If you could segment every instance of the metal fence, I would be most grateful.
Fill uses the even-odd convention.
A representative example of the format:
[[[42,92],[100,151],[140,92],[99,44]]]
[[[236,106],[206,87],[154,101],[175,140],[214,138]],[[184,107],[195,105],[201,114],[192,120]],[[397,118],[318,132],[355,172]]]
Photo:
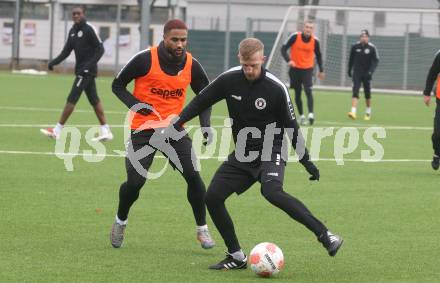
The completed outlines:
[[[13,2],[9,2],[9,13],[0,13],[0,27],[2,31],[2,40],[0,44],[0,65],[4,68],[14,68],[18,69],[29,68],[40,70],[45,70],[48,61],[57,56],[62,49],[72,23],[70,17],[71,10],[73,6],[69,4],[47,5],[40,5],[41,10],[38,17],[28,14],[22,15],[19,29],[20,33],[18,40],[18,53],[14,54],[14,21],[14,10]],[[189,42],[188,49],[204,66],[210,78],[213,78],[225,70],[225,61],[229,67],[238,64],[237,57],[237,49],[239,41],[248,36],[260,37],[265,44],[267,52],[271,49],[281,20],[238,18],[231,19],[229,48],[226,48],[226,23],[224,19],[212,17],[190,17],[187,21],[189,29]],[[127,17],[131,14],[136,14],[132,7],[121,5],[104,5],[103,9],[108,9],[109,13],[87,10],[86,15],[90,24],[94,26],[103,43],[105,52],[99,63],[101,73],[117,73],[122,66],[135,54],[140,50],[139,16]],[[150,42],[157,44],[161,41],[163,24],[168,18],[157,18],[150,24]],[[74,65],[74,57],[72,53],[56,70],[62,72],[68,72],[72,70]]]
[[[298,30],[306,17],[315,20],[315,33],[320,39],[325,71],[327,75],[324,81],[317,80],[316,84],[329,87],[351,87],[352,81],[347,75],[348,59],[351,45],[359,40],[359,34],[362,29],[368,29],[371,35],[370,40],[377,48],[380,60],[373,82],[375,88],[398,90],[406,91],[423,89],[426,76],[435,54],[440,49],[439,26],[438,11],[425,10],[362,8],[338,7],[293,7],[287,12],[269,59],[268,68],[286,82],[288,81],[287,66],[279,51],[282,45],[291,33]]]
[[[372,14],[368,19],[352,17],[333,11],[322,13],[318,9],[314,14],[316,22],[316,34],[320,40],[327,77],[325,81],[315,83],[330,86],[350,87],[351,81],[346,74],[350,45],[358,40],[358,33],[363,28],[369,28],[372,35],[371,40],[376,46],[380,55],[380,63],[374,78],[374,87],[407,90],[423,89],[424,78],[435,53],[440,46],[439,29],[437,22],[437,14],[422,17],[414,12],[406,23],[394,23],[392,11],[379,14]],[[199,60],[206,70],[210,78],[214,78],[228,67],[238,65],[237,54],[238,43],[245,37],[253,36],[262,39],[267,55],[272,51],[270,70],[287,82],[287,66],[280,54],[280,46],[291,32],[297,31],[302,20],[293,12],[277,41],[278,31],[283,19],[271,19],[235,17],[230,20],[229,47],[227,47],[227,26],[224,18],[216,17],[196,17],[188,16],[187,23],[189,27],[189,51]],[[5,68],[10,68],[14,58],[17,60],[16,68],[33,68],[39,70],[44,70],[48,61],[61,51],[71,25],[69,5],[41,6],[33,6],[27,9],[20,24],[19,53],[17,57],[13,54],[14,12],[10,1],[8,11],[0,9],[0,25],[2,36],[0,44],[0,64]],[[135,8],[124,5],[105,5],[112,13],[96,12],[89,22],[94,25],[104,44],[105,53],[99,64],[100,72],[115,73],[140,49],[139,17],[133,15],[139,12]],[[163,24],[167,18],[156,17],[150,26],[150,42],[157,44],[162,38]],[[70,71],[73,67],[74,59],[72,54],[57,71]],[[376,15],[387,15],[384,19]]]

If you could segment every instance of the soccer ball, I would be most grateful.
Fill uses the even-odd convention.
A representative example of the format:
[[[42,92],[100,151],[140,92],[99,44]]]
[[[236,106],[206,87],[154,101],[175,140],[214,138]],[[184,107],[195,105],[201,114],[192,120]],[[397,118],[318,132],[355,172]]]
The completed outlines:
[[[269,277],[273,275],[278,273],[284,266],[284,257],[282,252],[280,248],[276,245],[272,243],[267,242],[263,242],[255,246],[250,253],[249,260],[250,265],[252,270],[258,275],[264,277]]]

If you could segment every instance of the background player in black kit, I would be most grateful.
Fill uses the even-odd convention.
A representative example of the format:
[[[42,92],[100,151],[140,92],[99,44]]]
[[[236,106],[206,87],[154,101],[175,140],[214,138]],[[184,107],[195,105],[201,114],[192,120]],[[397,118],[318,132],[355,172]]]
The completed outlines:
[[[104,53],[103,45],[99,37],[93,27],[86,21],[83,7],[75,7],[72,11],[72,18],[74,23],[73,27],[69,30],[67,41],[60,55],[52,60],[48,65],[48,69],[53,71],[53,67],[61,62],[68,57],[73,50],[75,54],[75,73],[76,77],[61,116],[58,122],[54,128],[40,129],[42,133],[52,138],[58,138],[63,127],[74,110],[75,106],[84,90],[90,103],[93,107],[97,117],[101,125],[100,130],[100,135],[93,140],[98,141],[104,141],[114,139],[106,120],[102,104],[97,94],[95,79],[97,75],[97,64]]]
[[[431,164],[434,170],[438,170],[440,165],[440,90],[438,76],[440,73],[440,51],[438,51],[435,56],[435,58],[427,76],[425,89],[423,93],[424,95],[424,101],[427,106],[429,106],[431,101],[431,93],[435,82],[437,79],[436,94],[436,107],[434,121],[434,130],[432,136],[432,143],[434,151],[433,159]]]
[[[291,134],[292,144],[300,157],[300,162],[311,176],[309,180],[319,180],[319,171],[310,160],[294,114],[294,110],[286,86],[277,78],[262,67],[265,59],[264,54],[264,46],[260,40],[253,38],[249,38],[242,41],[239,46],[239,58],[241,66],[233,68],[222,74],[202,91],[182,112],[178,121],[173,126],[177,128],[217,102],[226,99],[229,115],[232,120],[232,132],[236,147],[234,152],[228,156],[228,160],[222,164],[213,177],[206,196],[207,207],[213,221],[223,238],[228,249],[227,257],[217,264],[210,266],[211,269],[237,269],[246,268],[247,258],[240,246],[235,232],[233,223],[225,206],[225,200],[233,193],[242,194],[257,181],[261,183],[261,193],[270,203],[286,212],[289,216],[301,223],[314,233],[327,250],[330,256],[334,256],[342,244],[342,238],[329,232],[325,225],[318,220],[300,201],[283,191],[283,183],[285,163],[281,156],[285,154],[282,146],[285,129],[294,129]],[[241,135],[252,128],[260,130],[261,136],[255,134],[243,142]],[[270,125],[275,126],[280,132],[274,131],[273,140],[268,147],[266,141],[271,139],[265,130]],[[247,159],[252,155],[256,155],[255,160]]]
[[[348,67],[348,76],[353,78],[352,99],[352,107],[348,115],[352,120],[356,119],[356,114],[361,84],[363,85],[366,102],[366,109],[364,119],[367,121],[371,119],[371,84],[372,76],[379,62],[379,58],[377,50],[373,44],[369,42],[369,34],[368,30],[361,30],[360,41],[353,45],[350,52]]]

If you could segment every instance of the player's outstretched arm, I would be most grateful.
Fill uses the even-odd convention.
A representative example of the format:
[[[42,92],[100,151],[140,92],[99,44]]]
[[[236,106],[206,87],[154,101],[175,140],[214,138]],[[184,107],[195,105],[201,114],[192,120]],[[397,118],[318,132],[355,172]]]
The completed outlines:
[[[432,65],[427,76],[425,87],[423,93],[425,97],[424,98],[424,102],[428,107],[429,105],[431,92],[438,75],[440,72],[440,51],[438,51],[436,55]]]
[[[73,41],[72,37],[69,36],[61,52],[58,56],[48,63],[48,68],[49,70],[53,70],[53,68],[56,64],[57,65],[67,58],[69,56],[73,49]],[[69,33],[70,34],[72,31],[69,32]]]
[[[129,90],[128,92],[127,86],[130,82],[138,77],[143,76],[147,74],[151,67],[151,56],[149,51],[142,51],[132,58],[122,69],[113,81],[112,84],[112,92],[130,109],[134,106],[141,103],[136,97],[135,98]],[[151,111],[145,108],[143,108],[136,112],[141,114],[148,115]]]
[[[180,119],[177,123],[181,125],[191,120],[196,116],[200,115],[203,111],[209,108],[216,103],[221,100],[225,98],[225,87],[227,83],[226,77],[223,75],[221,75],[217,78],[202,90],[183,110],[179,115]]]
[[[319,69],[319,76],[323,77],[319,79],[323,80],[325,78],[323,64],[322,55],[320,47],[320,43],[318,39],[316,37],[315,39],[315,46],[314,51],[316,59],[317,64]]]
[[[283,56],[284,59],[288,64],[291,60],[290,55],[288,52],[288,51],[295,42],[297,37],[297,33],[295,33],[291,35],[282,46],[280,51],[282,56]]]
[[[379,54],[376,47],[373,44],[372,47],[372,57],[371,61],[372,60],[369,71],[370,78],[371,80],[371,77],[375,71],[379,63]]]
[[[191,72],[192,72],[191,77],[192,77],[191,84],[191,88],[197,96],[209,83],[209,79],[205,71],[200,63],[194,58],[193,59],[192,69]],[[208,108],[201,112],[199,116],[199,120],[202,130],[205,141],[204,144],[205,145],[211,144],[213,140],[213,136],[211,126],[211,116],[212,108],[208,106]]]
[[[293,147],[297,154],[299,158],[299,162],[303,165],[307,172],[311,175],[309,180],[314,181],[314,180],[318,181],[320,177],[320,173],[318,169],[310,159],[310,156],[306,147],[304,138],[297,122],[296,119],[287,124],[289,129],[288,134],[291,139]]]
[[[203,89],[182,111],[179,116],[172,119],[170,124],[166,130],[165,128],[164,134],[174,139],[177,133],[184,131],[183,124],[191,120],[207,109],[209,108],[217,102],[224,98],[224,89],[225,79],[220,75],[217,79]],[[212,135],[205,136],[204,132],[204,136],[207,141],[204,142],[204,146],[211,142]]]
[[[308,179],[312,181],[320,179],[320,173],[318,169],[311,160],[307,149],[305,143],[305,141],[294,113],[294,109],[288,93],[287,88],[284,87],[280,96],[284,97],[282,98],[280,105],[281,123],[284,127],[286,131],[289,138],[291,139],[292,145],[297,154],[299,158],[299,162],[303,165],[307,172],[312,176]]]
[[[355,45],[352,45],[349,57],[348,65],[347,74],[349,77],[352,77],[352,71],[354,62],[355,50]]]
[[[83,72],[87,73],[90,68],[95,65],[96,65],[103,55],[104,53],[104,49],[103,44],[101,40],[93,27],[89,26],[88,27],[87,31],[88,35],[89,41],[91,45],[94,49],[94,53],[92,57],[90,59],[85,65]]]

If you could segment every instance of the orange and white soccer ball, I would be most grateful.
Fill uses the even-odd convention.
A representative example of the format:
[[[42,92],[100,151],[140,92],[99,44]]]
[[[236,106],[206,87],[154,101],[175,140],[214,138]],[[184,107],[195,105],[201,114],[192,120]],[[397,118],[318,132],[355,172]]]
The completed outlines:
[[[257,245],[251,250],[249,258],[249,263],[253,271],[258,275],[264,277],[269,277],[273,275],[278,273],[284,266],[284,257],[281,249],[277,245],[268,242],[264,242]]]

